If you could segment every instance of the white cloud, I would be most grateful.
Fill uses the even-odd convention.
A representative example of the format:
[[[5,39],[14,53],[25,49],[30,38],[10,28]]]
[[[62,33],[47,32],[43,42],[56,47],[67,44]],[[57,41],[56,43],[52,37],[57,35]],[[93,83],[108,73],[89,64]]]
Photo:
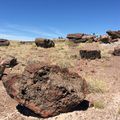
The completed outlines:
[[[27,27],[29,26],[23,26],[15,24],[8,24],[7,27],[12,30],[15,30],[19,32],[22,32],[34,34],[37,36],[49,37],[53,38],[51,37],[55,37],[62,36],[62,32],[61,34],[57,29],[51,27],[48,31],[48,32],[43,31],[37,28],[31,26]]]
[[[0,34],[0,38],[12,40],[33,40],[35,39],[31,37],[21,36],[9,34]]]
[[[60,37],[60,36],[64,36],[64,34],[59,30],[53,27],[49,27],[49,28],[52,32]]]
[[[4,38],[18,40],[32,40],[36,38],[36,37],[51,38],[56,38],[60,36],[63,36],[63,34],[57,29],[53,27],[49,27],[45,29],[47,29],[46,31],[40,30],[41,29],[36,27],[30,26],[26,26],[15,24],[6,24],[0,28],[0,38]]]

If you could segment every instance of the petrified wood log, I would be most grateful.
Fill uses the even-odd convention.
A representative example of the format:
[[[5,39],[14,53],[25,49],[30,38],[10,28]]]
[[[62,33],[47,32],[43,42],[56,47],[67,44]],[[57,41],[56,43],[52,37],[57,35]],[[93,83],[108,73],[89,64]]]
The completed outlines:
[[[15,74],[6,76],[3,80],[3,83],[9,95],[16,100],[21,104],[30,109],[41,116],[42,117],[48,117],[57,115],[64,112],[69,112],[81,102],[83,101],[86,95],[87,89],[86,81],[76,73],[72,73],[67,70],[69,69],[61,69],[60,67],[43,63],[35,63],[33,64],[29,64],[25,69],[22,75],[17,75]]]

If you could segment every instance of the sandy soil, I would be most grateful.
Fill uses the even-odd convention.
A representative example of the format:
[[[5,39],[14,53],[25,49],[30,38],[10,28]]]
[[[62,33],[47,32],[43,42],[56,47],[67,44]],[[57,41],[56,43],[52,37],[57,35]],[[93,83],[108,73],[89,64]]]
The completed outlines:
[[[15,56],[18,60],[19,64],[10,70],[11,73],[21,73],[28,62],[41,61],[46,61],[51,63],[52,64],[56,64],[62,67],[67,67],[71,70],[69,71],[74,71],[81,75],[84,79],[85,78],[88,84],[90,92],[87,96],[86,99],[87,100],[94,103],[94,107],[90,107],[85,110],[76,110],[72,112],[67,113],[63,113],[57,116],[45,119],[44,120],[120,120],[120,57],[114,56],[112,56],[110,52],[120,43],[108,44],[98,44],[99,47],[102,53],[102,59],[91,60],[82,60],[79,56],[79,51],[81,47],[87,45],[85,44],[81,44],[77,46],[73,46],[68,44],[64,42],[56,43],[56,47],[47,49],[41,48],[37,48],[34,44],[26,45],[20,45],[19,43],[13,42],[12,43],[9,47],[0,47],[0,59],[1,59],[9,55]],[[2,83],[2,81],[0,81],[0,120],[42,120],[44,119],[42,118],[38,118],[35,114],[20,106],[18,106],[17,102],[10,98],[7,94]],[[93,43],[96,44],[98,43]]]

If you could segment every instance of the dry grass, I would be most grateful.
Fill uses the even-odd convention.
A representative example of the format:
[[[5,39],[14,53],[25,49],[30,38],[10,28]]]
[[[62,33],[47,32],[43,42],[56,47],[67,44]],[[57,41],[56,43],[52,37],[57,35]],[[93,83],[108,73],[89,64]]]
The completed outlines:
[[[94,101],[94,108],[99,109],[104,109],[105,105],[104,105],[103,101]]]
[[[91,93],[103,93],[107,91],[107,87],[105,82],[103,80],[99,80],[91,77],[92,76],[86,76],[85,78],[87,82],[89,91]]]
[[[118,114],[120,115],[120,107],[118,110]]]

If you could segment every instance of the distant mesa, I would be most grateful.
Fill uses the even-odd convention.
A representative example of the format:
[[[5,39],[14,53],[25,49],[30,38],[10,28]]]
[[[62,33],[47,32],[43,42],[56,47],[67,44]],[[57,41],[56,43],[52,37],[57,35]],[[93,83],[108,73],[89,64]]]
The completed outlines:
[[[40,38],[36,38],[35,41],[36,46],[39,47],[48,48],[55,47],[55,44],[52,40],[48,39]]]
[[[10,41],[6,39],[0,39],[0,46],[9,46],[10,45]]]

